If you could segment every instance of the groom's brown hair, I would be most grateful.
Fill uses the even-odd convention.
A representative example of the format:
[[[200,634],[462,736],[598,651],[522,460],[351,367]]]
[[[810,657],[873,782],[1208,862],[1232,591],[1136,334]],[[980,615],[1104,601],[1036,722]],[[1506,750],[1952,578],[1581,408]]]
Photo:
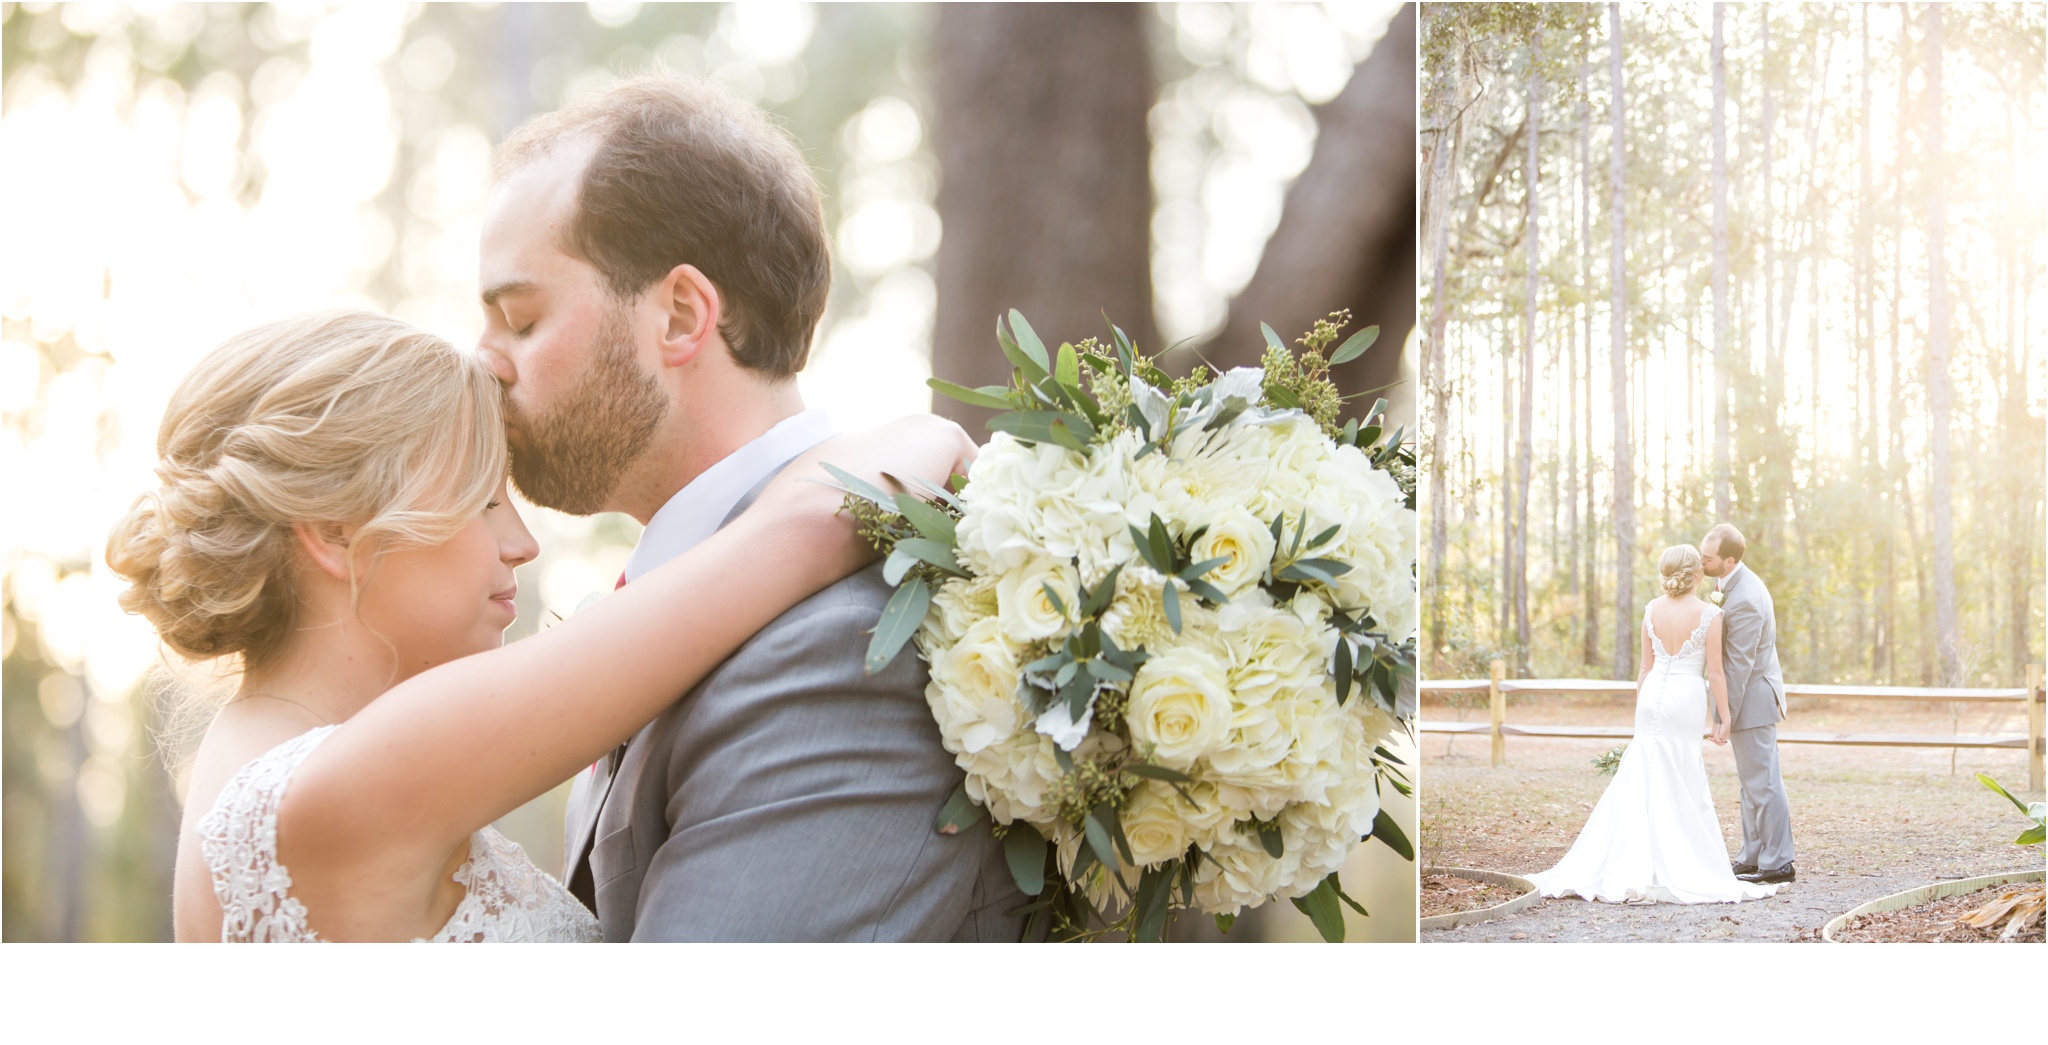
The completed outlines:
[[[1722,523],[1712,526],[1701,541],[1703,545],[1711,541],[1714,545],[1716,554],[1721,557],[1729,558],[1741,562],[1746,552],[1746,544],[1742,534],[1731,524]]]
[[[581,176],[575,215],[561,248],[591,263],[621,300],[637,294],[681,264],[695,265],[719,290],[722,308],[719,330],[738,364],[784,378],[802,370],[830,288],[830,260],[820,193],[809,168],[792,137],[757,108],[700,79],[650,75],[629,80],[523,124],[498,149],[494,173],[499,178],[569,141],[594,143],[596,149]]]

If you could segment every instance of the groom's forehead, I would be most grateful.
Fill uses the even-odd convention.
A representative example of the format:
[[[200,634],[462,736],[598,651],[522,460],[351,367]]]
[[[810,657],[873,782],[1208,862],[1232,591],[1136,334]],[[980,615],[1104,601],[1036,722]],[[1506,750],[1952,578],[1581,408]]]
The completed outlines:
[[[481,228],[479,286],[487,307],[499,298],[538,289],[539,285],[576,261],[563,245],[574,216],[578,169],[536,167],[513,171],[492,190]]]

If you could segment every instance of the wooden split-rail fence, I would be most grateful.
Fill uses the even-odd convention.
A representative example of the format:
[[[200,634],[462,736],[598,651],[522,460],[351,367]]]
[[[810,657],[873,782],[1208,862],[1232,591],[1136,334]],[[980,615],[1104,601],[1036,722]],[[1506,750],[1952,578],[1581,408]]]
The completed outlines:
[[[2026,703],[2027,733],[1998,735],[1826,733],[1780,729],[1778,742],[1876,747],[1993,748],[2024,749],[2028,754],[2030,792],[2044,790],[2044,713],[2048,713],[2048,693],[2044,693],[2042,665],[2028,665],[2025,688],[1945,688],[1794,684],[1786,685],[1787,698],[1921,702]],[[1636,693],[1635,682],[1575,679],[1506,679],[1504,660],[1492,663],[1489,680],[1432,680],[1421,683],[1422,695],[1487,694],[1491,721],[1483,723],[1423,721],[1417,725],[1421,733],[1488,735],[1491,739],[1491,765],[1504,765],[1508,736],[1564,738],[1628,739],[1634,730],[1630,726],[1512,725],[1506,720],[1506,697],[1510,694],[1534,696],[1588,695],[1625,696]]]

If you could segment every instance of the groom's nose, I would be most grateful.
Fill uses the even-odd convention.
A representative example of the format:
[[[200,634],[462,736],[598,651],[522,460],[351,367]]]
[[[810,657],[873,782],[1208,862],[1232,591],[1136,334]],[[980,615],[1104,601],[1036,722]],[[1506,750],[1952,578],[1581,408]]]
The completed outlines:
[[[516,372],[509,357],[486,342],[479,342],[477,348],[478,358],[501,384],[510,386],[516,383]]]

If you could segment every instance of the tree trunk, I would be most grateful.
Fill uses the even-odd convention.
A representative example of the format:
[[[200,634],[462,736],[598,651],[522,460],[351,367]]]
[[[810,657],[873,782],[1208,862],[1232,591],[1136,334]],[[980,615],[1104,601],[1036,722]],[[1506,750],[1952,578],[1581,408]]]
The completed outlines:
[[[1538,71],[1540,26],[1531,41],[1526,84],[1526,121],[1528,125],[1524,180],[1526,197],[1525,236],[1527,250],[1522,331],[1522,359],[1519,404],[1519,438],[1514,561],[1513,565],[1515,628],[1521,676],[1528,677],[1530,639],[1527,566],[1530,491],[1533,455],[1533,425],[1536,343],[1536,314],[1540,264],[1540,197],[1538,163],[1540,136],[1539,91],[1542,83]]]
[[[1729,289],[1726,129],[1724,112],[1726,92],[1723,3],[1713,4],[1711,55],[1712,95],[1711,129],[1712,145],[1712,276],[1714,359],[1713,451],[1714,455],[1713,498],[1716,521],[1726,521],[1732,514],[1729,432]]]
[[[1448,229],[1451,205],[1456,195],[1451,157],[1457,133],[1454,123],[1462,127],[1463,82],[1458,58],[1447,60],[1443,74],[1448,82],[1438,84],[1437,129],[1431,164],[1431,236],[1432,268],[1431,311],[1424,384],[1428,394],[1428,465],[1430,512],[1430,585],[1425,594],[1430,610],[1430,641],[1439,649],[1445,642],[1442,583],[1444,556],[1448,545],[1449,509],[1444,433],[1450,422],[1449,397],[1451,385],[1445,373],[1447,354],[1444,339],[1451,306],[1448,297]]]
[[[1944,251],[1947,219],[1944,180],[1943,47],[1943,25],[1940,5],[1931,5],[1924,16],[1929,21],[1926,36],[1927,63],[1925,95],[1928,141],[1925,157],[1931,167],[1928,230],[1929,326],[1927,346],[1927,376],[1931,430],[1930,504],[1936,626],[1941,685],[1961,686],[1960,652],[1955,597],[1950,478],[1951,455],[1949,305]]]
[[[1233,300],[1223,326],[1201,351],[1218,368],[1256,365],[1265,350],[1259,324],[1264,321],[1290,339],[1336,308],[1350,308],[1356,326],[1379,324],[1382,336],[1364,356],[1332,373],[1342,393],[1354,396],[1399,380],[1399,358],[1415,321],[1416,287],[1415,191],[1416,7],[1406,4],[1338,97],[1317,109],[1318,137],[1310,163],[1289,191],[1280,221],[1245,289]],[[1397,411],[1412,392],[1397,389],[1388,409],[1398,419]],[[1192,358],[1174,362],[1183,369],[1197,364]],[[1136,139],[1146,139],[1141,119]]]
[[[1615,627],[1614,678],[1627,679],[1634,674],[1635,639],[1633,573],[1635,550],[1635,493],[1628,400],[1629,382],[1626,336],[1627,291],[1624,183],[1626,167],[1622,23],[1619,3],[1609,3],[1610,36],[1609,63],[1612,96],[1611,109],[1610,193],[1611,373],[1615,458],[1611,516],[1615,528],[1617,621]]]
[[[1156,92],[1144,22],[1151,15],[1144,5],[1026,5],[944,5],[938,12],[931,44],[935,150],[944,175],[936,198],[944,229],[936,261],[937,300],[931,357],[935,376],[972,387],[1007,383],[1011,368],[996,346],[996,317],[1017,308],[1049,344],[1104,334],[1105,312],[1146,351],[1156,351],[1150,272],[1151,180],[1147,117]],[[978,434],[993,412],[935,396],[935,409]]]

